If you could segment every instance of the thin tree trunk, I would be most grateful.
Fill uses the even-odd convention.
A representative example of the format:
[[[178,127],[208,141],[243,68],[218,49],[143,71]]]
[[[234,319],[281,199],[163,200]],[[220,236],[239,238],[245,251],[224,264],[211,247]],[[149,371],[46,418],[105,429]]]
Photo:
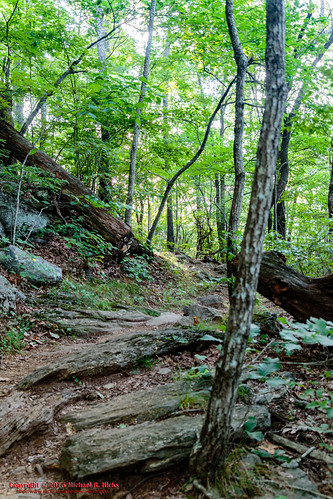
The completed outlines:
[[[274,206],[275,220],[274,226],[284,239],[286,235],[285,207],[283,205],[279,210],[277,207],[286,188],[289,178],[289,159],[288,154],[293,125],[294,120],[299,110],[305,95],[305,91],[308,83],[304,81],[298,93],[292,108],[290,112],[285,116],[283,129],[281,135],[281,142],[280,149],[277,161],[277,169],[278,177],[271,206]],[[315,68],[333,43],[333,26],[328,40],[324,45],[324,50],[312,61],[312,67]],[[298,39],[299,40],[304,36],[305,28],[313,13],[309,13],[306,18],[304,25],[299,34]],[[294,51],[294,58],[298,59],[298,52]],[[289,87],[290,92],[291,87]]]
[[[147,81],[149,74],[149,69],[151,53],[154,24],[156,5],[156,0],[151,0],[148,30],[148,39],[145,56],[140,95],[136,111],[136,116],[135,120],[133,138],[130,155],[130,163],[127,198],[126,203],[127,207],[125,213],[125,221],[130,227],[131,223],[133,199],[134,193],[136,169],[137,151],[139,135],[140,135],[140,118],[144,102],[144,98],[146,93]]]
[[[264,235],[271,203],[274,170],[277,157],[286,90],[284,64],[285,28],[284,3],[280,0],[266,0],[266,97],[265,110],[257,152],[257,161],[247,222],[243,240],[235,286],[231,302],[223,353],[218,361],[209,405],[199,443],[192,452],[191,467],[193,472],[208,479],[214,485],[218,481],[224,468],[227,452],[232,414],[236,399],[243,361],[248,339],[252,317],[263,247]]]
[[[329,162],[331,170],[330,182],[329,186],[328,197],[328,212],[331,225],[330,224],[329,230],[332,235],[333,231],[333,140],[332,138],[331,145],[329,155]]]
[[[235,243],[236,234],[239,225],[245,181],[245,172],[243,162],[243,142],[244,120],[244,92],[246,72],[249,62],[242,48],[237,29],[234,17],[233,6],[233,0],[226,0],[226,16],[229,34],[233,48],[234,56],[237,67],[236,94],[235,103],[235,116],[234,139],[233,149],[235,176],[234,190],[229,219],[228,230],[227,273],[229,279],[232,275],[228,254],[236,254]],[[230,298],[232,289],[229,285],[229,296]]]

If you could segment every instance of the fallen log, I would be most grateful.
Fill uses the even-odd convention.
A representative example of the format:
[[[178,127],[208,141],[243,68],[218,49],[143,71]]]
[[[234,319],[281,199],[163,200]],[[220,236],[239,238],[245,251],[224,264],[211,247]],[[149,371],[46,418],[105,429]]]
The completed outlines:
[[[85,184],[69,173],[44,152],[39,150],[30,155],[29,153],[34,150],[34,146],[26,139],[12,126],[4,120],[0,120],[0,140],[4,141],[3,148],[9,151],[13,157],[29,166],[35,166],[64,181],[65,186],[63,192],[67,192],[74,196],[78,201],[75,208],[84,218],[87,224],[100,233],[106,240],[110,242],[116,247],[120,254],[124,254],[131,248],[135,251],[139,250],[140,246],[138,242],[134,237],[130,227],[123,221],[113,216],[109,209],[97,205],[103,203],[97,199],[95,194],[85,186]]]
[[[193,417],[182,415],[157,422],[150,422],[124,428],[107,429],[103,428],[83,431],[68,438],[62,451],[60,463],[72,478],[81,478],[102,473],[107,473],[117,470],[126,470],[135,469],[144,473],[152,472],[166,469],[187,459],[203,425],[204,415],[197,415]],[[258,430],[264,430],[270,428],[270,414],[267,408],[262,406],[250,406],[236,405],[232,419],[233,439],[238,440],[246,436],[242,426],[250,417],[255,418]]]
[[[149,356],[162,355],[187,348],[208,345],[220,341],[224,333],[218,330],[214,332],[214,336],[207,340],[202,340],[205,334],[209,335],[213,332],[195,329],[183,330],[174,328],[169,329],[134,332],[117,338],[113,338],[103,343],[87,347],[78,352],[59,359],[53,363],[38,369],[19,382],[18,388],[24,390],[38,383],[50,380],[65,380],[74,377],[85,377],[89,376],[115,373],[132,367],[142,358]]]
[[[333,322],[333,274],[328,275],[320,278],[311,278],[299,273],[285,263],[285,257],[281,253],[275,252],[265,252],[261,264],[258,285],[257,289],[259,293],[289,313],[298,321],[304,322],[311,317],[320,318]],[[233,272],[236,273],[238,261],[236,257],[233,262]]]

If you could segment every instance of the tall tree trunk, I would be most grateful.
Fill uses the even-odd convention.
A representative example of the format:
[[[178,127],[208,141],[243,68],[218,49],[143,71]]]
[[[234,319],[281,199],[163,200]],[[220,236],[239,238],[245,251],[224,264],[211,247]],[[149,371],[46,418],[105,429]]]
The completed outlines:
[[[98,7],[97,10],[96,26],[98,43],[97,44],[98,58],[101,65],[99,70],[100,74],[103,74],[105,67],[106,56],[109,49],[109,40],[105,36],[107,32],[103,7]],[[101,199],[106,202],[110,201],[110,191],[111,183],[109,177],[110,169],[109,160],[103,149],[101,154],[101,158],[99,166],[99,179],[98,194]],[[105,127],[101,126],[101,138],[103,143],[110,144],[110,133]]]
[[[331,170],[330,181],[328,193],[328,212],[331,226],[330,224],[329,230],[332,235],[333,233],[333,140],[332,138],[331,145],[329,155],[329,162]]]
[[[140,135],[140,118],[144,102],[144,98],[146,93],[147,81],[149,74],[149,69],[151,53],[154,24],[156,5],[156,0],[151,0],[148,30],[148,40],[146,50],[143,70],[142,74],[143,78],[141,86],[140,96],[136,110],[136,114],[133,137],[130,155],[130,163],[127,198],[126,203],[127,207],[125,213],[125,222],[130,226],[131,224],[133,199],[134,193],[136,169],[137,151],[139,135]]]
[[[218,239],[220,257],[225,245],[226,218],[225,215],[225,175],[216,172],[215,177],[215,189],[216,197],[215,195],[216,205],[216,223]]]
[[[173,252],[175,248],[174,226],[173,215],[173,202],[172,197],[173,196],[169,195],[167,201],[167,247],[169,251]]]
[[[286,90],[284,64],[285,28],[284,3],[280,0],[266,0],[266,98],[265,109],[257,152],[257,159],[247,222],[243,240],[235,286],[231,302],[223,353],[218,361],[212,392],[205,420],[200,437],[200,441],[193,451],[191,459],[191,467],[193,472],[208,479],[213,484],[219,480],[225,464],[233,409],[235,404],[244,355],[246,350],[252,317],[263,247],[264,235],[271,203],[274,171],[277,157]]]
[[[139,242],[134,238],[129,226],[121,220],[112,216],[109,209],[103,206],[99,207],[98,198],[79,180],[70,174],[44,152],[38,149],[34,154],[30,154],[33,149],[33,145],[27,140],[9,124],[0,119],[0,139],[5,141],[4,148],[11,152],[17,160],[23,162],[26,158],[26,164],[35,166],[64,181],[63,192],[73,194],[78,201],[75,208],[85,219],[88,224],[99,232],[104,238],[115,246],[120,254],[126,253],[132,245],[133,249],[139,248]]]
[[[216,219],[216,223],[218,240],[220,256],[222,256],[222,252],[224,248],[225,244],[226,219],[225,208],[225,175],[221,173],[215,173],[215,183]],[[223,142],[224,132],[225,132],[224,119],[225,112],[226,106],[222,106],[220,114],[220,135],[221,143]]]
[[[281,134],[281,141],[279,153],[277,161],[277,178],[273,196],[272,205],[274,208],[275,219],[274,226],[284,239],[286,236],[286,229],[285,208],[284,203],[281,198],[286,188],[289,178],[289,148],[293,125],[294,120],[299,110],[305,95],[305,91],[308,83],[304,81],[298,93],[291,110],[284,118],[284,125]],[[315,68],[333,43],[333,23],[332,25],[330,36],[326,43],[324,45],[324,50],[312,61],[312,67]],[[312,11],[307,16],[298,36],[298,40],[302,39],[307,24],[312,16]],[[298,60],[298,53],[295,49],[294,58]],[[278,206],[280,203],[284,204],[279,208]],[[289,86],[289,91],[291,90],[291,86]]]
[[[244,120],[244,92],[246,72],[249,62],[242,48],[235,21],[233,7],[233,0],[226,0],[226,16],[229,34],[233,49],[237,70],[235,112],[234,141],[233,148],[235,177],[234,190],[228,225],[228,241],[227,264],[227,275],[231,279],[232,272],[228,255],[231,253],[236,255],[236,246],[235,241],[236,235],[239,225],[243,196],[245,181],[245,172],[243,162],[243,142]],[[232,289],[229,285],[229,296],[230,298]]]

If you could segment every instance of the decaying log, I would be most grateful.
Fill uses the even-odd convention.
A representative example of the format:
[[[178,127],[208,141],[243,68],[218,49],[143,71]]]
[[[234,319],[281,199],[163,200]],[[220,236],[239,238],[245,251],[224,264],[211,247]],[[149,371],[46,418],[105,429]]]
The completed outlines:
[[[203,415],[191,417],[183,415],[158,422],[150,422],[124,428],[107,429],[103,428],[83,431],[71,436],[66,442],[62,452],[61,465],[73,478],[80,478],[101,473],[134,468],[145,473],[166,469],[188,458],[203,424]],[[258,430],[264,430],[270,427],[270,415],[268,409],[262,406],[250,406],[236,405],[232,420],[233,438],[237,440],[246,436],[243,429],[244,423],[251,417],[255,418]]]
[[[310,451],[308,447],[299,443],[288,439],[279,435],[272,433],[271,432],[268,436],[276,443],[283,446],[288,448],[294,450],[300,454],[304,454]],[[333,465],[333,457],[329,456],[328,454],[317,449],[312,450],[314,451],[308,453],[308,456],[326,463],[326,464]]]
[[[11,396],[1,399],[0,410],[0,456],[4,454],[13,444],[38,432],[45,430],[46,427],[52,423],[55,413],[61,409],[67,403],[83,397],[82,393],[67,390],[61,394],[40,396],[31,397],[23,393],[14,392]]]
[[[59,359],[53,363],[38,369],[19,382],[18,388],[24,390],[35,384],[51,379],[58,380],[70,379],[74,376],[83,377],[119,372],[135,365],[138,360],[147,356],[163,355],[172,352],[217,342],[223,337],[223,331],[214,331],[214,337],[207,341],[200,339],[206,334],[211,335],[211,331],[204,331],[196,329],[182,330],[176,329],[169,329],[134,332],[117,338],[113,338],[103,343],[87,347],[78,352]]]
[[[265,252],[261,264],[257,291],[292,315],[298,321],[304,322],[311,317],[321,318],[329,321],[333,321],[333,274],[328,275],[320,278],[313,278],[302,275],[290,267],[286,264],[284,255],[277,252]],[[237,257],[232,264],[235,273],[237,270]]]
[[[33,145],[26,139],[12,126],[3,120],[0,120],[0,140],[4,141],[4,148],[10,152],[16,159],[22,162],[26,161],[26,165],[35,166],[53,175],[57,178],[63,180],[65,184],[64,191],[69,193],[79,200],[74,208],[83,216],[85,220],[90,226],[98,231],[105,239],[113,244],[117,248],[120,253],[126,253],[131,247],[133,251],[139,249],[139,243],[134,237],[130,227],[123,221],[113,216],[108,208],[100,207],[96,207],[96,195],[91,191],[79,180],[70,174],[43,151],[39,150],[29,156],[29,152],[34,149]]]

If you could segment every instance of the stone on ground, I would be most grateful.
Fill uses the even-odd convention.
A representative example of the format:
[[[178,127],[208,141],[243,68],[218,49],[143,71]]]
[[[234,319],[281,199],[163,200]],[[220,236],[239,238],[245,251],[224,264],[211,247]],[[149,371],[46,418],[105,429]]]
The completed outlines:
[[[11,245],[0,252],[0,264],[7,269],[18,274],[33,284],[37,285],[50,284],[54,284],[62,280],[62,270],[57,266],[47,261],[40,257],[27,252],[15,246]]]
[[[214,308],[201,305],[197,304],[190,304],[192,305],[187,305],[183,307],[183,311],[186,317],[187,316],[188,316],[192,318],[196,317],[201,320],[204,321],[211,321],[217,319],[222,318],[222,312]]]
[[[157,317],[151,318],[147,321],[147,325],[150,326],[157,326],[167,324],[175,324],[180,322],[183,316],[182,315],[171,312],[163,312]]]
[[[13,286],[11,284],[6,278],[0,275],[0,314],[6,314],[11,310],[15,310],[16,302],[17,299],[25,300],[25,295],[18,290]]]

